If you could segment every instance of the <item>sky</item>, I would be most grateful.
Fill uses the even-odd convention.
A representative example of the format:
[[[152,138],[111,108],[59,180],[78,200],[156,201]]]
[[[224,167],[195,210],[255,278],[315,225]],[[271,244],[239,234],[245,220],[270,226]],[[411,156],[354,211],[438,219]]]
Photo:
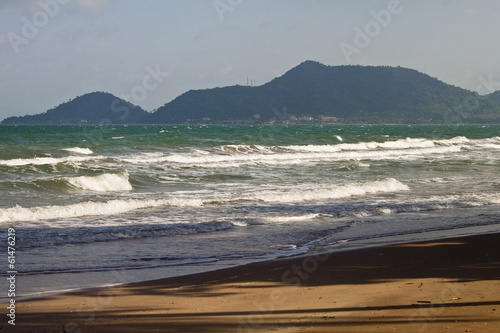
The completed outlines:
[[[484,94],[500,89],[500,1],[496,0],[0,0],[0,120],[10,116],[40,113],[83,94],[95,91],[106,91],[151,111],[169,102],[188,90],[250,84],[261,85],[283,74],[305,60],[313,60],[330,66],[345,65],[400,66],[415,69],[450,84]]]

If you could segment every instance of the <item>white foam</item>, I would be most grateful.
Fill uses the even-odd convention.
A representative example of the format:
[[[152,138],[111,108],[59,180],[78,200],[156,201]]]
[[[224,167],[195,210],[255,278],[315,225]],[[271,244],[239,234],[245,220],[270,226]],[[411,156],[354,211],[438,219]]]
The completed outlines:
[[[392,178],[385,179],[371,182],[352,184],[341,185],[327,188],[306,189],[300,190],[294,190],[286,192],[278,192],[274,191],[270,192],[262,192],[251,196],[252,199],[268,202],[296,202],[320,200],[325,200],[358,196],[382,192],[406,191],[410,190],[408,186]]]
[[[162,223],[155,225],[147,225],[123,226],[117,225],[112,228],[104,228],[100,230],[94,230],[84,227],[76,230],[61,228],[47,228],[41,231],[44,237],[36,237],[33,233],[24,239],[23,247],[43,247],[64,244],[87,243],[99,242],[123,239],[135,239],[168,236],[216,232],[228,229],[234,226],[232,223],[224,221],[209,221],[211,222],[193,223]],[[204,262],[218,260],[215,258],[206,258]],[[189,261],[200,261],[193,259],[186,259]]]
[[[328,152],[351,151],[381,149],[401,149],[424,148],[431,148],[435,147],[434,141],[426,139],[412,138],[407,138],[394,141],[377,142],[371,141],[373,142],[346,143],[334,145],[299,145],[283,146],[282,148],[288,150],[310,152]]]
[[[276,216],[266,217],[265,216],[264,221],[269,223],[283,223],[290,222],[307,220],[314,219],[320,216],[320,214],[318,213],[312,213],[310,214],[299,215],[293,216],[286,216],[288,215],[282,216]]]
[[[135,164],[156,164],[171,167],[187,167],[220,168],[238,167],[244,165],[258,165],[262,164],[271,165],[308,164],[326,161],[357,160],[385,160],[389,159],[408,160],[430,156],[435,157],[439,154],[444,155],[459,152],[465,147],[474,149],[486,144],[496,148],[499,138],[492,138],[476,140],[470,140],[464,137],[456,137],[451,139],[436,140],[420,138],[410,138],[380,142],[343,143],[327,145],[300,145],[278,146],[240,145],[226,145],[207,150],[200,150],[181,152],[171,154],[159,153],[148,153],[122,157],[118,160]]]
[[[263,146],[259,145],[226,145],[216,148],[216,149],[224,152],[235,153],[241,153],[246,154],[254,152],[262,153],[260,152],[268,153],[272,153],[272,150],[268,147]]]
[[[371,150],[366,147],[362,152],[360,149],[355,150],[341,151],[341,149],[335,146],[287,146],[282,148],[296,151],[281,152],[253,153],[214,154],[200,153],[173,154],[169,155],[161,153],[149,153],[130,156],[119,158],[120,161],[135,164],[155,164],[172,167],[230,168],[245,165],[257,165],[261,164],[272,165],[307,164],[325,161],[366,160],[409,159],[422,157],[427,155],[452,153],[460,151],[460,147],[454,146],[431,147],[415,149],[409,149]]]
[[[500,204],[500,193],[496,192],[498,193],[484,193],[468,194],[463,200],[470,204],[472,202],[479,202],[480,205],[493,205]]]
[[[325,188],[319,188],[315,185],[285,192],[276,190],[264,191],[243,197],[233,196],[226,198],[205,198],[175,197],[164,199],[119,199],[102,202],[93,202],[89,201],[75,204],[60,206],[42,206],[29,208],[17,206],[0,210],[0,222],[27,221],[32,221],[71,218],[90,216],[108,215],[119,214],[139,209],[154,208],[165,206],[180,207],[198,207],[208,204],[216,204],[246,200],[252,200],[268,202],[282,202],[291,203],[318,200],[324,200],[357,196],[381,192],[406,191],[409,187],[392,178],[370,182],[342,185]],[[86,176],[79,185],[93,188],[105,189]],[[316,213],[302,216],[283,217],[282,219],[311,219],[317,217]],[[114,181],[118,175],[103,175],[97,176],[105,179],[111,176]]]
[[[0,160],[0,165],[13,166],[38,165],[55,165],[61,163],[77,163],[84,162],[90,160],[95,160],[104,159],[104,156],[97,156],[93,157],[89,156],[69,156],[67,157],[58,158],[50,157],[38,157],[27,159],[20,159]]]
[[[93,151],[88,148],[72,147],[74,148],[70,148],[60,149],[66,151],[73,153],[84,155],[89,155],[93,154]]]
[[[371,217],[372,215],[369,211],[363,210],[359,211],[356,211],[352,212],[351,211],[349,215],[354,217],[361,218]]]
[[[377,210],[380,214],[387,215],[394,213],[395,211],[387,207],[379,207]]]
[[[173,199],[141,200],[133,199],[125,200],[119,199],[102,202],[95,202],[89,201],[75,204],[60,206],[41,206],[28,208],[22,207],[18,205],[12,208],[0,209],[0,222],[27,221],[31,221],[70,218],[89,216],[111,215],[123,213],[139,209],[160,207],[165,206],[190,207],[197,207],[203,205],[203,201],[197,199],[183,198],[177,198]]]
[[[104,192],[129,191],[133,189],[132,185],[130,184],[128,174],[127,173],[123,174],[104,174],[96,176],[63,177],[63,179],[72,186],[79,189],[91,191]]]
[[[481,144],[480,146],[484,148],[495,149],[500,149],[500,145],[498,144],[484,143],[486,144]]]
[[[445,139],[436,141],[437,144],[446,145],[453,145],[469,143],[472,141],[467,138],[462,136],[458,136],[460,137],[455,137],[451,139]]]

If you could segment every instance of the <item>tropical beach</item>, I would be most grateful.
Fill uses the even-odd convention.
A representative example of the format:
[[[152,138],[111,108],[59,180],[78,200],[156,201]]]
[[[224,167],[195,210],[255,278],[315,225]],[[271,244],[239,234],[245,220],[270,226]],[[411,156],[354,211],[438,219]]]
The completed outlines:
[[[300,255],[492,232],[498,231],[498,166],[500,141],[498,125],[433,126],[429,125],[251,125],[176,125],[116,126],[106,128],[95,126],[6,126],[0,128],[0,191],[2,195],[0,206],[0,233],[5,240],[11,228],[15,235],[17,296],[39,295],[64,290],[88,288],[180,276]],[[99,140],[90,141],[88,134],[99,130]],[[0,295],[0,301],[9,301],[7,295]]]
[[[260,263],[195,275],[106,288],[81,291],[18,302],[19,316],[16,323],[16,332],[280,332],[496,332],[500,329],[500,300],[496,291],[500,285],[500,270],[499,233],[476,236],[376,247],[366,249],[329,253]]]
[[[29,126],[1,127],[0,189],[3,196],[0,218],[5,239],[12,237],[12,267],[1,276],[15,288],[15,298],[9,293],[0,298],[11,315],[1,330],[17,332],[208,332],[299,331],[322,332],[439,331],[444,329],[485,332],[498,330],[497,314],[498,262],[498,179],[499,129],[497,125],[432,126],[428,125],[292,125],[288,126],[202,125],[153,125],[145,126]],[[88,132],[101,131],[99,141],[88,141]]]
[[[500,332],[500,296],[500,94],[499,43],[494,43],[492,31],[500,31],[500,1],[327,0],[192,0],[188,1],[86,0],[1,0],[0,11],[0,246],[4,254],[0,271],[0,304],[3,308],[0,333],[167,332]]]

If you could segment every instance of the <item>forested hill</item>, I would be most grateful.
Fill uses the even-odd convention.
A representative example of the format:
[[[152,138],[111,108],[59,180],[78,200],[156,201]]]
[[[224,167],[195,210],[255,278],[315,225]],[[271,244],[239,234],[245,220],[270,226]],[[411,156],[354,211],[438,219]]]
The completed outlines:
[[[310,116],[317,120],[320,115],[338,118],[342,123],[433,123],[456,122],[500,122],[500,108],[490,101],[479,98],[473,92],[450,85],[414,70],[398,67],[342,66],[328,66],[312,61],[306,61],[278,78],[258,87],[238,86],[201,90],[193,90],[186,93],[160,108],[150,117],[153,123],[179,123],[191,120],[196,122],[207,117],[214,121],[253,119],[258,114],[263,119],[287,120],[292,116]]]
[[[111,94],[103,92],[93,92],[75,98],[41,114],[18,117],[11,117],[2,121],[2,124],[112,124],[120,124],[141,123],[150,114],[141,108],[123,100]]]
[[[488,95],[487,94],[487,98],[497,103],[498,104],[500,104],[500,90],[495,92],[494,92]]]
[[[415,70],[398,67],[362,66],[328,66],[312,61],[306,61],[264,85],[254,87],[241,85],[200,90],[191,90],[159,108],[155,113],[149,113],[110,94],[99,92],[84,95],[39,115],[7,118],[2,124],[63,124],[102,123],[103,119],[109,123],[140,123],[159,124],[182,123],[223,123],[310,122],[335,121],[344,123],[500,123],[500,104],[495,103],[496,93],[483,98],[470,91],[450,85]]]

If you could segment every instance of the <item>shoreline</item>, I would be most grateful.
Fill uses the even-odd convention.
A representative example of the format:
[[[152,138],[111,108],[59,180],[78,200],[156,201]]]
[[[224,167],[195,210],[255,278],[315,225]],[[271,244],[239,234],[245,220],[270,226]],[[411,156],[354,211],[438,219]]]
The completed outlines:
[[[28,300],[63,294],[87,291],[102,288],[106,288],[131,284],[144,283],[167,279],[180,278],[192,275],[216,272],[220,270],[236,268],[248,265],[312,256],[318,254],[343,252],[366,249],[384,246],[435,240],[442,240],[453,238],[496,233],[496,225],[488,225],[480,227],[465,227],[454,229],[436,230],[432,230],[424,232],[390,235],[385,235],[378,237],[364,238],[339,241],[321,250],[313,249],[301,254],[265,258],[254,261],[246,261],[234,264],[228,263],[224,264],[220,267],[203,268],[193,271],[187,270],[180,274],[172,275],[164,269],[169,269],[173,266],[155,267],[149,267],[138,269],[123,269],[95,271],[67,272],[59,274],[75,274],[75,278],[80,281],[82,280],[82,275],[93,274],[104,274],[103,279],[111,282],[95,285],[67,287],[61,289],[54,289],[34,292],[18,295],[16,299],[23,300]],[[134,278],[130,279],[126,275],[137,276],[133,273],[144,272],[153,273],[154,277],[150,278]],[[8,303],[9,299],[6,295],[0,298],[0,304],[4,304]],[[61,278],[57,276],[53,277],[57,280]],[[138,275],[144,277],[144,273]]]
[[[497,249],[500,239],[499,233],[380,246],[279,259],[184,276],[55,294],[18,301],[18,317],[16,321],[16,332],[27,332],[35,328],[51,331],[110,332],[154,331],[183,332],[245,332],[277,330],[292,328],[307,332],[329,332],[334,327],[343,327],[345,332],[355,331],[354,327],[362,327],[364,331],[388,331],[394,328],[417,332],[425,325],[427,331],[443,329],[447,327],[469,329],[481,327],[481,332],[500,331],[500,301],[492,291],[500,288],[500,253]]]

